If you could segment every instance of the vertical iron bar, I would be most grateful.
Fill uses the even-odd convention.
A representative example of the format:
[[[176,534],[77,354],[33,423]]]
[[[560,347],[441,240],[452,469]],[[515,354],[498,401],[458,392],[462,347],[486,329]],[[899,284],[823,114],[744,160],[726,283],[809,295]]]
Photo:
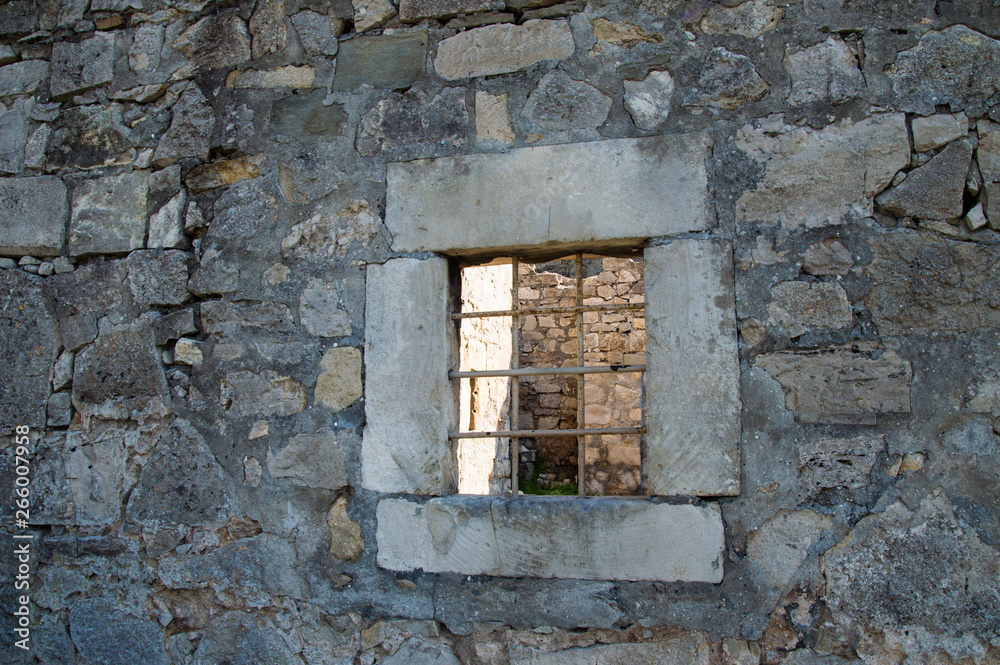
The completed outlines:
[[[647,494],[646,439],[645,429],[646,427],[646,407],[645,384],[645,372],[640,374],[640,426],[644,432],[639,435],[640,455],[640,494]]]
[[[585,469],[586,437],[582,435],[577,437],[578,449],[578,496],[585,497]],[[578,405],[577,428],[585,429],[585,374],[580,374],[577,378]],[[577,312],[577,334],[578,338],[577,353],[577,367],[583,367],[585,362],[584,351],[585,346],[584,341],[583,312]],[[581,252],[576,254],[577,306],[583,306],[583,254]]]
[[[512,352],[511,363],[512,369],[519,369],[520,346],[519,339],[520,318],[516,312],[519,308],[519,261],[517,256],[512,256],[511,261],[512,268],[511,309],[514,313],[512,317]],[[518,475],[520,438],[510,438],[511,492],[513,497],[518,497]],[[515,376],[510,379],[510,417],[512,430],[519,429],[519,377]]]

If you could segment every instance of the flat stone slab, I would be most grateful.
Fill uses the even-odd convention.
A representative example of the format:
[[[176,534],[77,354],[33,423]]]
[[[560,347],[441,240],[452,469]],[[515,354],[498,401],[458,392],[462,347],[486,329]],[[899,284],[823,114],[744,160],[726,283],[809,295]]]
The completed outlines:
[[[428,45],[428,34],[425,30],[410,33],[364,37],[347,40],[341,44],[337,60],[337,68],[333,85],[333,90],[346,91],[354,90],[365,84],[382,89],[405,88],[426,76],[426,56]]]
[[[715,504],[704,506],[657,504],[646,501],[603,498],[577,499],[538,497],[505,498],[482,496],[458,495],[421,502],[401,498],[380,500],[377,510],[377,560],[380,567],[398,571],[452,572],[471,575],[616,580],[647,580],[719,583],[723,579],[724,536],[720,508]]]
[[[47,176],[0,180],[0,255],[11,256],[46,256],[57,255],[64,243],[66,220],[68,208],[66,187],[59,178]]]
[[[712,142],[706,133],[683,134],[515,149],[502,154],[478,154],[389,164],[386,223],[393,236],[393,249],[402,252],[425,251],[454,251],[527,247],[550,243],[577,243],[667,235],[706,230],[716,223],[710,203],[705,163]]]
[[[522,70],[540,61],[564,59],[573,56],[575,45],[568,21],[530,20],[521,25],[507,23],[492,25],[465,31],[439,42],[434,65],[439,75],[449,81],[469,77],[489,76]]]

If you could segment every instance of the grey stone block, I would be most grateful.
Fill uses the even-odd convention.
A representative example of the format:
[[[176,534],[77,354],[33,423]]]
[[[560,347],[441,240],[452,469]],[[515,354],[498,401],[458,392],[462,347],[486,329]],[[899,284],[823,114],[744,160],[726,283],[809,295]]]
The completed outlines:
[[[342,104],[322,105],[327,93],[323,89],[306,95],[295,95],[276,101],[273,106],[270,128],[275,132],[289,136],[303,143],[311,144],[320,141],[330,141],[342,135],[344,121],[348,118]]]
[[[33,32],[37,25],[38,8],[36,0],[13,0],[0,6],[0,34],[21,34]]]
[[[72,217],[70,226],[69,243],[71,255],[119,253],[141,248],[144,244],[146,235],[148,182],[146,172],[142,171],[80,182],[73,194]]]
[[[969,140],[955,141],[925,164],[910,172],[898,186],[880,195],[876,201],[882,209],[896,216],[909,216],[931,220],[944,220],[959,218],[963,212],[963,199],[966,179],[973,150]]]
[[[158,167],[167,166],[182,157],[199,157],[205,162],[209,161],[209,151],[216,122],[215,116],[206,98],[197,85],[191,83],[173,107],[171,124],[160,140],[153,157],[153,164]]]
[[[611,98],[586,82],[574,80],[566,72],[556,70],[545,75],[531,93],[522,111],[522,116],[543,128],[556,131],[573,129],[596,128],[606,122],[611,106]]]
[[[28,138],[28,116],[33,102],[18,98],[5,113],[0,114],[0,172],[15,174],[23,171],[25,160],[25,149]]]
[[[74,644],[87,661],[109,665],[128,665],[141,662],[150,665],[168,665],[169,660],[163,648],[163,631],[157,624],[128,615],[110,602],[100,598],[79,600],[69,613],[70,630]]]
[[[76,43],[61,41],[54,42],[52,50],[50,90],[53,98],[63,98],[110,82],[114,77],[114,64],[115,60],[114,45],[116,32],[99,32],[87,39]]]
[[[131,253],[126,260],[130,288],[136,302],[145,305],[182,305],[191,296],[187,289],[188,271],[187,264],[188,256],[185,252],[177,251],[140,250]]]
[[[79,314],[100,316],[118,307],[122,302],[124,285],[126,277],[126,261],[113,260],[83,266],[71,272],[54,276],[51,281],[56,302],[56,312],[60,319]]]
[[[550,651],[531,648],[518,644],[512,645],[510,652],[510,665],[576,665],[582,663],[591,663],[603,665],[656,663],[658,665],[676,664],[695,665],[710,665],[710,645],[706,634],[701,632],[693,632],[679,636],[647,643],[630,643],[604,644],[581,648],[579,647]]]
[[[17,270],[0,270],[0,363],[0,422],[5,427],[24,425],[42,429],[46,424],[45,411],[51,387],[51,382],[58,342],[51,293],[42,279]]]
[[[428,33],[424,30],[394,35],[361,37],[345,41],[340,46],[333,89],[340,91],[352,91],[364,84],[377,88],[406,88],[425,77]]]
[[[118,103],[70,108],[63,112],[61,118],[61,130],[55,134],[56,138],[51,141],[46,156],[46,168],[53,170],[75,167],[85,169],[97,167],[124,166],[133,162],[134,150],[128,138],[131,133],[122,123],[122,107]]]
[[[195,324],[193,308],[186,308],[166,314],[152,323],[156,345],[162,346],[173,340],[197,332],[197,328]]]
[[[434,64],[439,75],[448,80],[494,75],[518,71],[545,60],[559,60],[573,56],[575,45],[568,21],[530,20],[521,25],[507,23],[471,29],[440,41]]]
[[[348,485],[345,449],[356,449],[356,435],[352,432],[335,432],[329,429],[322,429],[312,434],[301,434],[291,438],[286,446],[276,453],[268,451],[267,462],[268,473],[274,478],[290,478],[296,485],[333,490],[338,490]]]
[[[68,208],[66,188],[58,178],[49,176],[0,180],[0,255],[17,256],[24,255],[49,256],[58,254],[64,243]]]
[[[0,67],[0,96],[34,93],[38,90],[42,82],[49,72],[49,62],[42,60],[25,60]]]
[[[72,408],[70,394],[67,392],[53,393],[49,398],[47,404],[47,425],[50,427],[63,427],[69,425],[72,415]]]
[[[394,251],[454,251],[528,247],[550,243],[579,243],[647,237],[705,230],[715,225],[714,213],[708,198],[708,182],[705,166],[711,139],[704,133],[686,134],[515,149],[502,154],[471,155],[389,164],[386,223],[393,236]]]
[[[690,106],[708,106],[730,110],[737,108],[749,102],[758,101],[768,93],[770,87],[759,75],[752,61],[745,56],[733,53],[722,47],[714,47],[706,58],[696,85],[691,87],[684,96],[683,103]]]
[[[98,331],[96,316],[88,314],[78,314],[61,319],[59,323],[59,339],[64,348],[70,351],[74,351],[96,339]]]
[[[421,91],[411,89],[403,93],[394,93],[379,103],[362,118],[356,143],[357,150],[363,155],[371,155],[377,151],[412,145],[435,145],[454,146],[461,145],[466,141],[469,115],[465,104],[465,88],[447,87],[433,97]]]

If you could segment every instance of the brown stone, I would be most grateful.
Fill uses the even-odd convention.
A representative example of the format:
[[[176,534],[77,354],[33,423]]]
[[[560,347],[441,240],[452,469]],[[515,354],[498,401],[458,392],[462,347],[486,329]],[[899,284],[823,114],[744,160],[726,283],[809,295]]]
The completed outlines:
[[[219,161],[197,167],[190,172],[185,179],[185,183],[193,192],[199,192],[230,185],[240,181],[260,177],[259,165],[266,159],[264,154],[249,156],[245,156],[233,159]]]
[[[327,350],[320,362],[320,373],[316,381],[315,400],[325,404],[335,412],[350,406],[362,396],[361,361],[361,354],[359,349],[352,347],[338,347]]]
[[[340,560],[356,560],[364,550],[364,545],[360,525],[351,519],[347,511],[347,498],[339,497],[331,507],[327,517],[327,523],[329,527],[331,540],[330,555]]]

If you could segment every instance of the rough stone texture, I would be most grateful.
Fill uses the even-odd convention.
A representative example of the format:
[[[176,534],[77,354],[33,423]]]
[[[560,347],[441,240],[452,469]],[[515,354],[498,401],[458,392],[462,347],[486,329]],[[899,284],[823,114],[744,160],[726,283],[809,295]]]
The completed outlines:
[[[772,0],[749,0],[734,7],[723,5],[713,5],[701,20],[700,27],[705,34],[735,34],[752,40],[767,32],[774,30],[783,17],[784,13],[783,3]]]
[[[465,101],[465,89],[450,87],[444,89],[432,98],[423,91],[411,89],[402,93],[394,93],[380,102],[362,118],[356,143],[358,151],[363,155],[371,155],[380,150],[387,150],[416,144],[421,145],[449,144],[453,146],[462,145],[466,140],[469,119]]]
[[[802,225],[810,228],[839,223],[846,218],[871,215],[873,197],[888,185],[897,172],[909,164],[910,154],[905,118],[901,113],[869,117],[859,122],[842,121],[819,131],[787,126],[782,123],[762,122],[758,127],[746,126],[738,132],[736,142],[738,148],[763,166],[764,172],[755,190],[742,194],[736,202],[737,221],[744,223],[759,220],[768,224],[780,224],[790,229]]]
[[[708,141],[703,133],[516,149],[501,155],[470,155],[389,165],[386,219],[396,251],[449,251],[502,246],[519,247],[555,242],[581,242],[643,237],[707,229],[715,222],[707,198],[705,163]]]
[[[241,181],[253,179],[260,177],[260,164],[263,160],[263,156],[256,155],[251,157],[242,157],[214,162],[193,168],[185,178],[185,183],[192,191],[197,193],[235,184]]]
[[[155,348],[152,330],[144,319],[131,324],[102,327],[99,336],[92,344],[77,355],[74,365],[73,402],[76,409],[85,415],[91,415],[106,419],[142,421],[163,416],[169,413],[170,398],[159,355]]]
[[[136,618],[122,611],[113,603],[101,598],[79,600],[73,607],[69,615],[69,625],[74,645],[89,662],[114,664],[134,662],[140,662],[152,665],[167,665],[170,661],[163,648],[163,630],[153,622]]]
[[[649,131],[653,131],[668,119],[671,109],[671,99],[676,83],[668,70],[653,70],[641,81],[624,80],[624,105],[638,128]]]
[[[721,582],[723,539],[721,515],[717,506],[672,505],[615,499],[592,499],[581,502],[541,498],[508,499],[464,496],[433,499],[422,504],[406,499],[382,499],[377,508],[378,565],[393,570],[423,570],[427,572],[458,572],[463,574],[601,579]],[[589,538],[582,540],[572,534],[586,532]]]
[[[834,238],[829,238],[823,241],[812,244],[803,256],[802,263],[802,269],[805,273],[818,276],[835,275],[846,275],[853,266],[854,261],[849,249],[838,240]]]
[[[190,296],[186,287],[188,277],[187,256],[184,252],[172,251],[140,250],[130,254],[127,259],[129,285],[135,301],[144,305],[182,305]]]
[[[271,53],[277,53],[283,50],[287,43],[287,29],[285,23],[285,0],[259,0],[256,5],[254,12],[249,21],[249,29],[252,36],[252,43],[251,54],[253,58],[258,58]]]
[[[861,436],[849,438],[821,438],[802,446],[799,452],[799,462],[800,484],[811,493],[827,489],[845,488],[856,489],[864,487],[869,482],[869,473],[879,454],[885,446],[884,436]]]
[[[1000,42],[962,25],[955,25],[943,30],[927,32],[913,48],[901,52],[887,72],[896,96],[897,109],[927,115],[933,114],[938,106],[949,106],[955,111],[964,109],[972,116],[980,115],[984,106],[1000,88]]]
[[[740,486],[740,396],[731,247],[725,242],[689,239],[645,249],[645,261],[647,348],[646,390],[658,398],[647,403],[646,459],[647,489],[651,495],[736,495]]]
[[[315,70],[312,66],[305,65],[301,66],[288,65],[271,70],[234,70],[226,77],[226,87],[234,89],[265,89],[286,87],[296,89],[305,89],[312,88],[316,77]]]
[[[132,45],[129,49],[128,60],[129,67],[135,74],[141,74],[146,71],[155,72],[159,67],[164,37],[164,30],[162,25],[145,23],[139,26],[135,32]]]
[[[361,33],[381,26],[394,17],[397,13],[393,4],[388,0],[352,0],[354,9],[354,19],[356,30]]]
[[[306,391],[302,383],[290,377],[269,370],[259,373],[244,371],[228,374],[221,382],[219,399],[221,406],[236,417],[242,417],[262,415],[273,415],[286,416],[301,412],[307,406]]]
[[[811,330],[840,329],[850,325],[853,319],[851,305],[843,288],[836,283],[791,281],[777,284],[772,288],[772,299],[768,312],[772,321],[785,329],[791,338],[796,338]]]
[[[659,665],[671,665],[684,663],[690,665],[710,665],[710,647],[706,634],[695,632],[657,642],[643,643],[631,643],[601,644],[586,648],[571,648],[553,651],[545,651],[516,644],[511,646],[510,661],[511,665],[572,665],[583,663],[598,665],[610,665],[638,663],[655,663]]]
[[[73,194],[69,240],[70,254],[74,256],[97,253],[112,253],[125,252],[143,247],[146,234],[146,211],[148,184],[146,172],[141,171],[80,182]]]
[[[685,93],[683,103],[690,106],[711,106],[729,110],[737,108],[749,102],[761,100],[771,88],[759,75],[752,61],[745,56],[735,54],[722,47],[715,47],[708,55],[701,70],[697,84]]]
[[[301,44],[307,53],[314,56],[331,56],[337,54],[339,43],[337,38],[344,32],[344,22],[340,19],[310,11],[301,11],[291,16],[291,21]]]
[[[329,527],[331,540],[330,555],[341,560],[356,560],[364,550],[364,542],[360,525],[352,520],[347,511],[348,503],[346,497],[341,496],[332,505],[327,516],[327,523]]]
[[[7,112],[0,114],[0,172],[14,174],[19,173],[23,170],[25,163],[25,149],[28,138],[28,118],[33,102],[18,98]]]
[[[480,142],[492,140],[507,144],[513,142],[516,137],[512,124],[512,120],[508,105],[508,94],[495,95],[482,91],[477,91],[475,99],[475,114],[476,140]]]
[[[399,4],[399,18],[406,23],[416,23],[425,18],[434,18],[441,19],[448,18],[461,14],[471,14],[490,10],[495,8],[494,3],[489,0],[424,0],[401,0]]]
[[[425,30],[398,34],[356,38],[342,43],[339,51],[333,89],[341,91],[354,90],[364,84],[377,88],[394,89],[405,88],[425,77],[428,35]]]
[[[64,243],[65,230],[68,208],[66,187],[58,178],[47,176],[0,180],[0,251],[0,255],[11,256],[33,255],[38,256],[49,256],[58,254]]]
[[[68,323],[64,317],[76,315],[102,315],[119,306],[122,301],[121,289],[126,276],[125,261],[109,261],[81,267],[71,272],[56,276],[51,280],[56,301],[56,312],[63,320],[60,326],[64,326]],[[80,327],[71,323],[71,327]]]
[[[415,637],[411,637],[403,643],[393,655],[387,657],[381,662],[385,665],[460,665],[460,662],[450,647],[446,645],[429,642]]]
[[[591,21],[594,37],[597,43],[587,55],[593,58],[606,52],[608,45],[630,49],[643,42],[662,42],[662,37],[655,34],[649,34],[637,25],[629,23],[616,23],[602,17]]]
[[[146,246],[151,249],[174,249],[186,246],[186,239],[184,233],[184,222],[182,215],[185,202],[185,192],[180,191],[150,217],[148,236]]]
[[[31,0],[12,0],[0,8],[0,34],[21,34],[34,32],[38,24],[36,3]]]
[[[934,2],[930,0],[899,0],[889,3],[860,3],[849,0],[804,0],[804,9],[808,17],[833,31],[860,29],[914,28],[922,19],[934,17]]]
[[[830,37],[824,42],[799,51],[787,51],[784,60],[784,66],[791,79],[791,89],[787,102],[793,105],[804,105],[826,100],[834,104],[842,103],[861,94],[864,88],[864,80],[855,56],[843,41]]]
[[[249,334],[264,332],[288,333],[294,330],[294,318],[288,306],[279,302],[237,301],[230,302],[218,301],[208,301],[201,304],[201,325],[205,335],[215,335],[221,338],[231,338],[238,339]]]
[[[874,256],[865,272],[875,283],[865,300],[881,333],[885,335],[905,335],[934,330],[946,333],[967,332],[983,326],[996,327],[1000,321],[1000,312],[996,308],[996,295],[1000,286],[995,266],[1000,254],[994,247],[947,240],[928,233],[898,232],[873,237],[869,242]]]
[[[379,221],[367,201],[354,201],[351,205],[335,214],[321,213],[293,227],[290,234],[281,241],[282,255],[287,259],[318,261],[326,260],[335,255],[344,255],[354,242],[367,246],[378,232]]]
[[[135,155],[134,149],[128,138],[129,131],[122,123],[122,107],[118,104],[82,106],[62,112],[61,126],[50,139],[51,145],[44,165],[50,169],[73,167],[87,169],[101,167],[123,166],[132,163]]]
[[[1000,124],[984,121],[980,121],[977,126],[979,141],[977,152],[977,162],[984,182],[987,183],[1000,181]]]
[[[215,128],[215,117],[206,98],[197,85],[189,85],[172,109],[173,116],[170,127],[161,138],[153,157],[153,164],[161,168],[170,164],[182,157],[198,157],[207,162],[213,132]]]
[[[603,124],[607,119],[612,103],[611,98],[589,84],[572,79],[568,74],[560,70],[556,70],[545,75],[529,96],[527,102],[522,110],[522,116],[545,129],[556,130],[595,128]]]
[[[327,94],[323,91],[317,91],[308,95],[299,95],[291,96],[275,102],[272,112],[271,127],[276,133],[290,136],[303,143],[312,144],[322,141],[331,141],[342,135],[344,121],[348,118],[341,104],[322,105]]]
[[[768,585],[774,590],[784,592],[798,569],[809,555],[809,549],[818,542],[824,531],[829,530],[833,524],[833,518],[808,510],[792,511],[782,510],[747,537],[747,558],[753,571],[759,574],[764,584]]]
[[[20,271],[4,270],[0,272],[0,368],[0,423],[7,428],[20,424],[38,428],[45,427],[45,408],[49,393],[54,363],[56,359],[58,340],[51,293],[41,279]]]
[[[361,355],[359,350],[353,347],[340,347],[327,350],[320,361],[320,372],[316,382],[315,399],[325,404],[335,412],[350,406],[363,395],[361,378],[362,370]]]
[[[114,33],[96,33],[94,36],[77,43],[59,41],[53,44],[52,53],[50,90],[54,98],[64,97],[76,93],[110,82],[114,76]]]
[[[311,434],[300,434],[291,438],[286,446],[276,453],[268,450],[267,461],[268,473],[274,478],[290,478],[294,484],[309,487],[333,490],[338,490],[348,485],[344,440],[352,436],[347,434],[338,434],[328,429],[323,429]]]
[[[49,73],[49,63],[44,60],[25,60],[0,67],[0,96],[3,96],[34,93],[40,87],[43,80]]]
[[[435,68],[439,75],[448,80],[492,75],[518,71],[545,60],[558,60],[570,57],[576,49],[568,22],[563,21],[530,20],[521,25],[507,24],[491,25],[466,31],[440,41],[435,62]]]
[[[457,417],[455,398],[445,370],[449,365],[451,325],[449,318],[448,265],[443,258],[417,259],[396,257],[383,264],[368,266],[366,283],[365,362],[365,410],[367,423],[364,432],[362,451],[362,486],[366,489],[383,492],[416,492],[434,495],[452,490],[457,482],[452,453],[447,436]],[[397,285],[406,283],[411,288],[401,289]]]
[[[902,183],[877,197],[876,201],[882,209],[896,216],[911,216],[923,219],[938,220],[954,219],[962,216],[965,182],[972,154],[972,146],[967,140],[954,142],[924,165],[910,172]]]
[[[204,17],[183,31],[172,43],[173,48],[191,59],[197,68],[207,70],[228,68],[239,65],[249,60],[251,56],[250,41],[245,22],[234,12],[222,12]]]
[[[875,424],[878,413],[910,413],[910,385],[912,370],[909,362],[901,359],[895,351],[884,349],[871,342],[862,342],[851,345],[810,351],[782,352],[758,356],[756,365],[766,370],[780,383],[785,392],[785,404],[799,422],[808,423],[816,422],[854,424]]]
[[[915,117],[912,121],[912,128],[914,148],[917,152],[922,152],[935,149],[945,145],[956,139],[965,137],[968,130],[968,123],[963,113],[956,115],[940,114],[928,117]]]
[[[312,281],[304,290],[299,301],[299,318],[302,324],[311,335],[322,337],[340,337],[350,335],[352,331],[347,310],[339,308],[340,297],[334,284],[325,282]]]

